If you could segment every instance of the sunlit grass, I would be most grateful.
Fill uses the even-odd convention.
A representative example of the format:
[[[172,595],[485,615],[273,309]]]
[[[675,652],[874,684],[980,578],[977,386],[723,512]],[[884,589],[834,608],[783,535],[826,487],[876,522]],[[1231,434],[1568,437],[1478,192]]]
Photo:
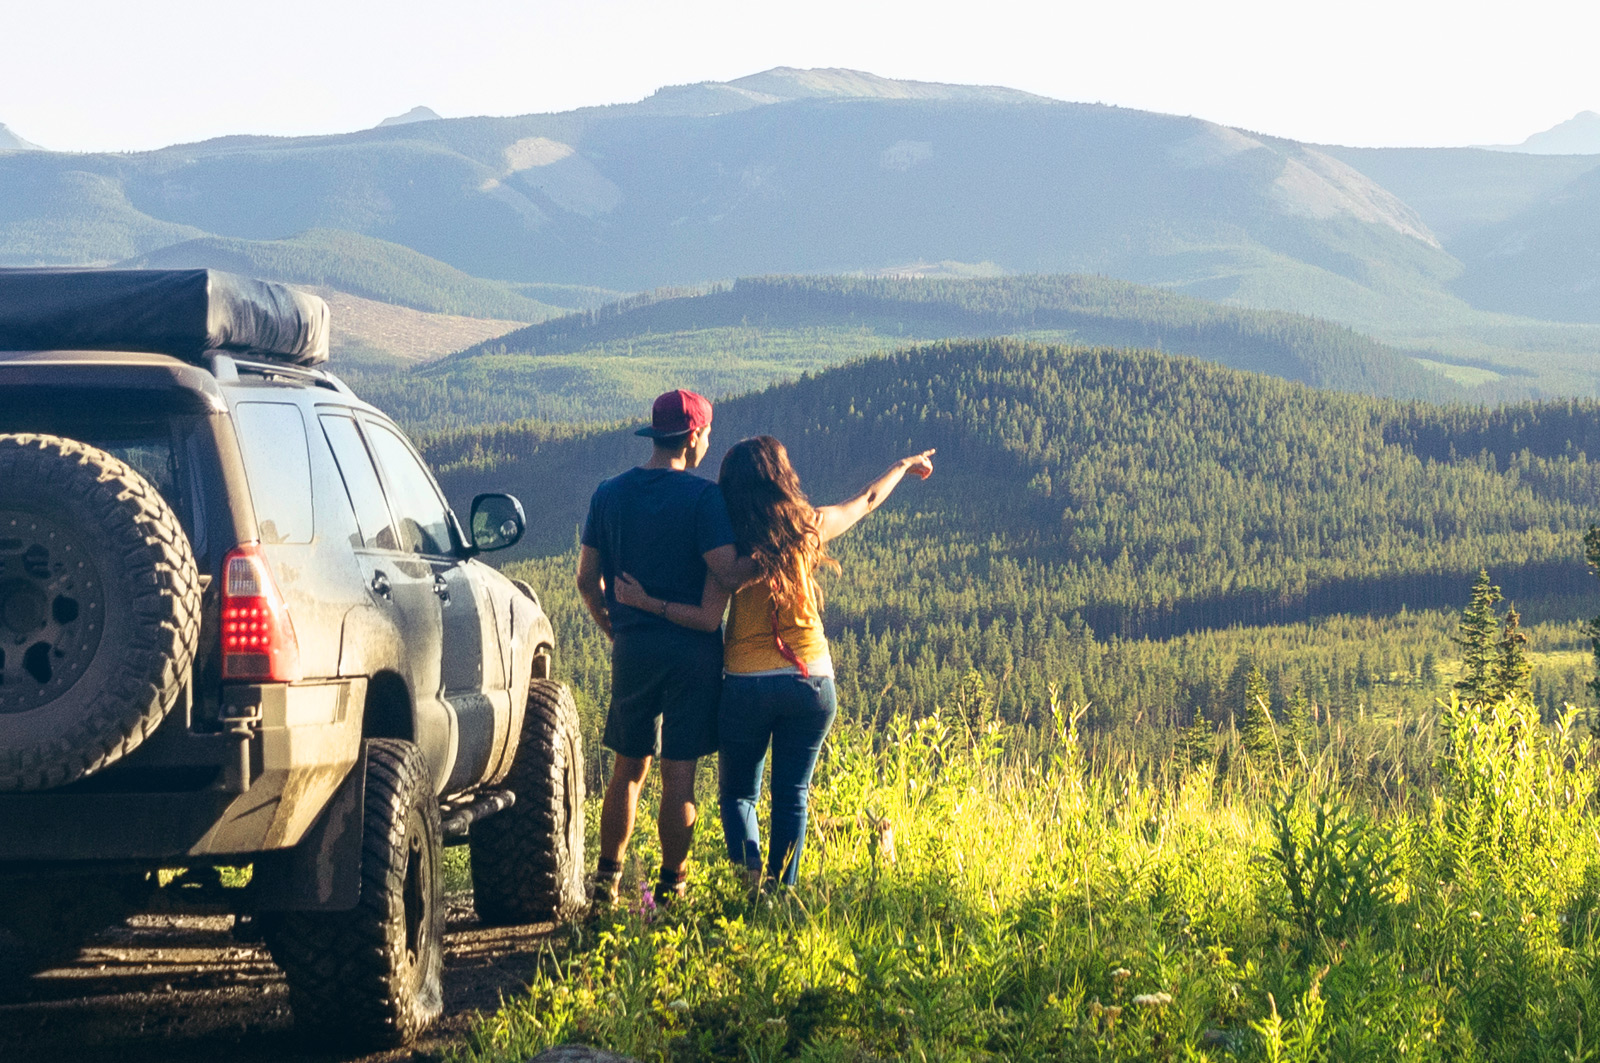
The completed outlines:
[[[1440,709],[1438,773],[1388,798],[1358,799],[1340,786],[1338,749],[1308,753],[1284,736],[1269,763],[1252,763],[1227,732],[1188,763],[1143,764],[1115,756],[1087,765],[1069,711],[1059,706],[1045,733],[970,725],[957,711],[896,721],[883,736],[845,725],[832,735],[814,792],[811,838],[799,889],[753,898],[719,854],[721,834],[709,820],[700,833],[690,906],[664,913],[635,897],[624,910],[572,932],[521,993],[476,1026],[458,1060],[521,1060],[548,1045],[578,1040],[650,1060],[1417,1059],[1589,1060],[1600,1015],[1600,874],[1591,809],[1595,782],[1588,742],[1564,723],[1546,732],[1526,704]]]

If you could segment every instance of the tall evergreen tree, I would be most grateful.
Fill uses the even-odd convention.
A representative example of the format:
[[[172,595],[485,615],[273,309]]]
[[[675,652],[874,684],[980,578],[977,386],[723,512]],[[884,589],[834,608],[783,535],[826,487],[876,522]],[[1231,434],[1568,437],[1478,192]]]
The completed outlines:
[[[1259,667],[1252,667],[1246,677],[1242,718],[1241,737],[1246,750],[1252,759],[1259,764],[1264,764],[1275,758],[1277,751],[1277,735],[1271,712],[1271,694],[1269,684]]]
[[[1590,637],[1592,650],[1597,664],[1597,675],[1589,681],[1588,687],[1595,695],[1600,696],[1600,615],[1587,622],[1585,633]],[[1585,533],[1584,544],[1586,560],[1591,569],[1600,575],[1600,525],[1591,524]]]
[[[1198,769],[1209,763],[1215,753],[1216,730],[1205,714],[1203,705],[1196,705],[1193,719],[1188,727],[1184,729],[1180,742],[1180,751],[1190,769]]]
[[[1498,617],[1494,606],[1503,599],[1499,586],[1492,584],[1485,569],[1480,569],[1480,574],[1473,586],[1470,601],[1462,615],[1457,634],[1452,640],[1462,650],[1462,673],[1454,688],[1464,701],[1483,702],[1494,698],[1493,670],[1497,655]]]
[[[1507,613],[1502,624],[1500,637],[1496,645],[1496,653],[1491,676],[1491,697],[1496,699],[1514,694],[1527,695],[1530,691],[1529,684],[1532,674],[1532,664],[1528,661],[1526,650],[1529,638],[1520,630],[1520,617],[1515,607],[1508,607]]]
[[[1437,656],[1433,650],[1429,649],[1424,653],[1419,670],[1419,681],[1424,688],[1433,688],[1438,683],[1438,663]]]
[[[1293,739],[1309,751],[1316,736],[1316,727],[1310,703],[1303,689],[1296,687],[1288,699],[1286,726]]]

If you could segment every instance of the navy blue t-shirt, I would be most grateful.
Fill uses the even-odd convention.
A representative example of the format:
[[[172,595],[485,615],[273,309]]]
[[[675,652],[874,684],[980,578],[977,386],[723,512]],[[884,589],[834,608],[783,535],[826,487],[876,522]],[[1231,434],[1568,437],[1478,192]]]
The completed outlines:
[[[635,468],[600,483],[592,498],[580,542],[598,551],[606,586],[606,599],[614,631],[667,627],[688,631],[660,617],[616,602],[613,589],[620,572],[634,575],[652,597],[692,605],[700,604],[707,572],[702,554],[734,542],[734,535],[719,487],[713,482],[680,470]]]

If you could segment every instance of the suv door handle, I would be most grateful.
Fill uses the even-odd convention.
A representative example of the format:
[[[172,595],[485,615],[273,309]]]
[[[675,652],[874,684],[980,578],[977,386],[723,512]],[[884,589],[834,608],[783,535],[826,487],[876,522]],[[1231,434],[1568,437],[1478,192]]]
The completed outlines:
[[[433,586],[434,592],[445,604],[449,604],[450,599],[449,588],[449,584],[442,575],[436,574],[434,579]]]
[[[391,586],[385,572],[377,571],[373,576],[370,585],[373,592],[386,599],[391,599]]]

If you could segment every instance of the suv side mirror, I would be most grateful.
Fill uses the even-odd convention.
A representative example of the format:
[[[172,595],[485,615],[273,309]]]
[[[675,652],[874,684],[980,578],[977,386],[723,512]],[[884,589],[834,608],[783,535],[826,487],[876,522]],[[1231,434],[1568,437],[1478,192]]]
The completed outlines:
[[[526,529],[525,512],[519,500],[512,495],[500,493],[489,493],[476,496],[471,506],[470,525],[473,548],[480,552],[496,551],[515,545],[522,537]]]

